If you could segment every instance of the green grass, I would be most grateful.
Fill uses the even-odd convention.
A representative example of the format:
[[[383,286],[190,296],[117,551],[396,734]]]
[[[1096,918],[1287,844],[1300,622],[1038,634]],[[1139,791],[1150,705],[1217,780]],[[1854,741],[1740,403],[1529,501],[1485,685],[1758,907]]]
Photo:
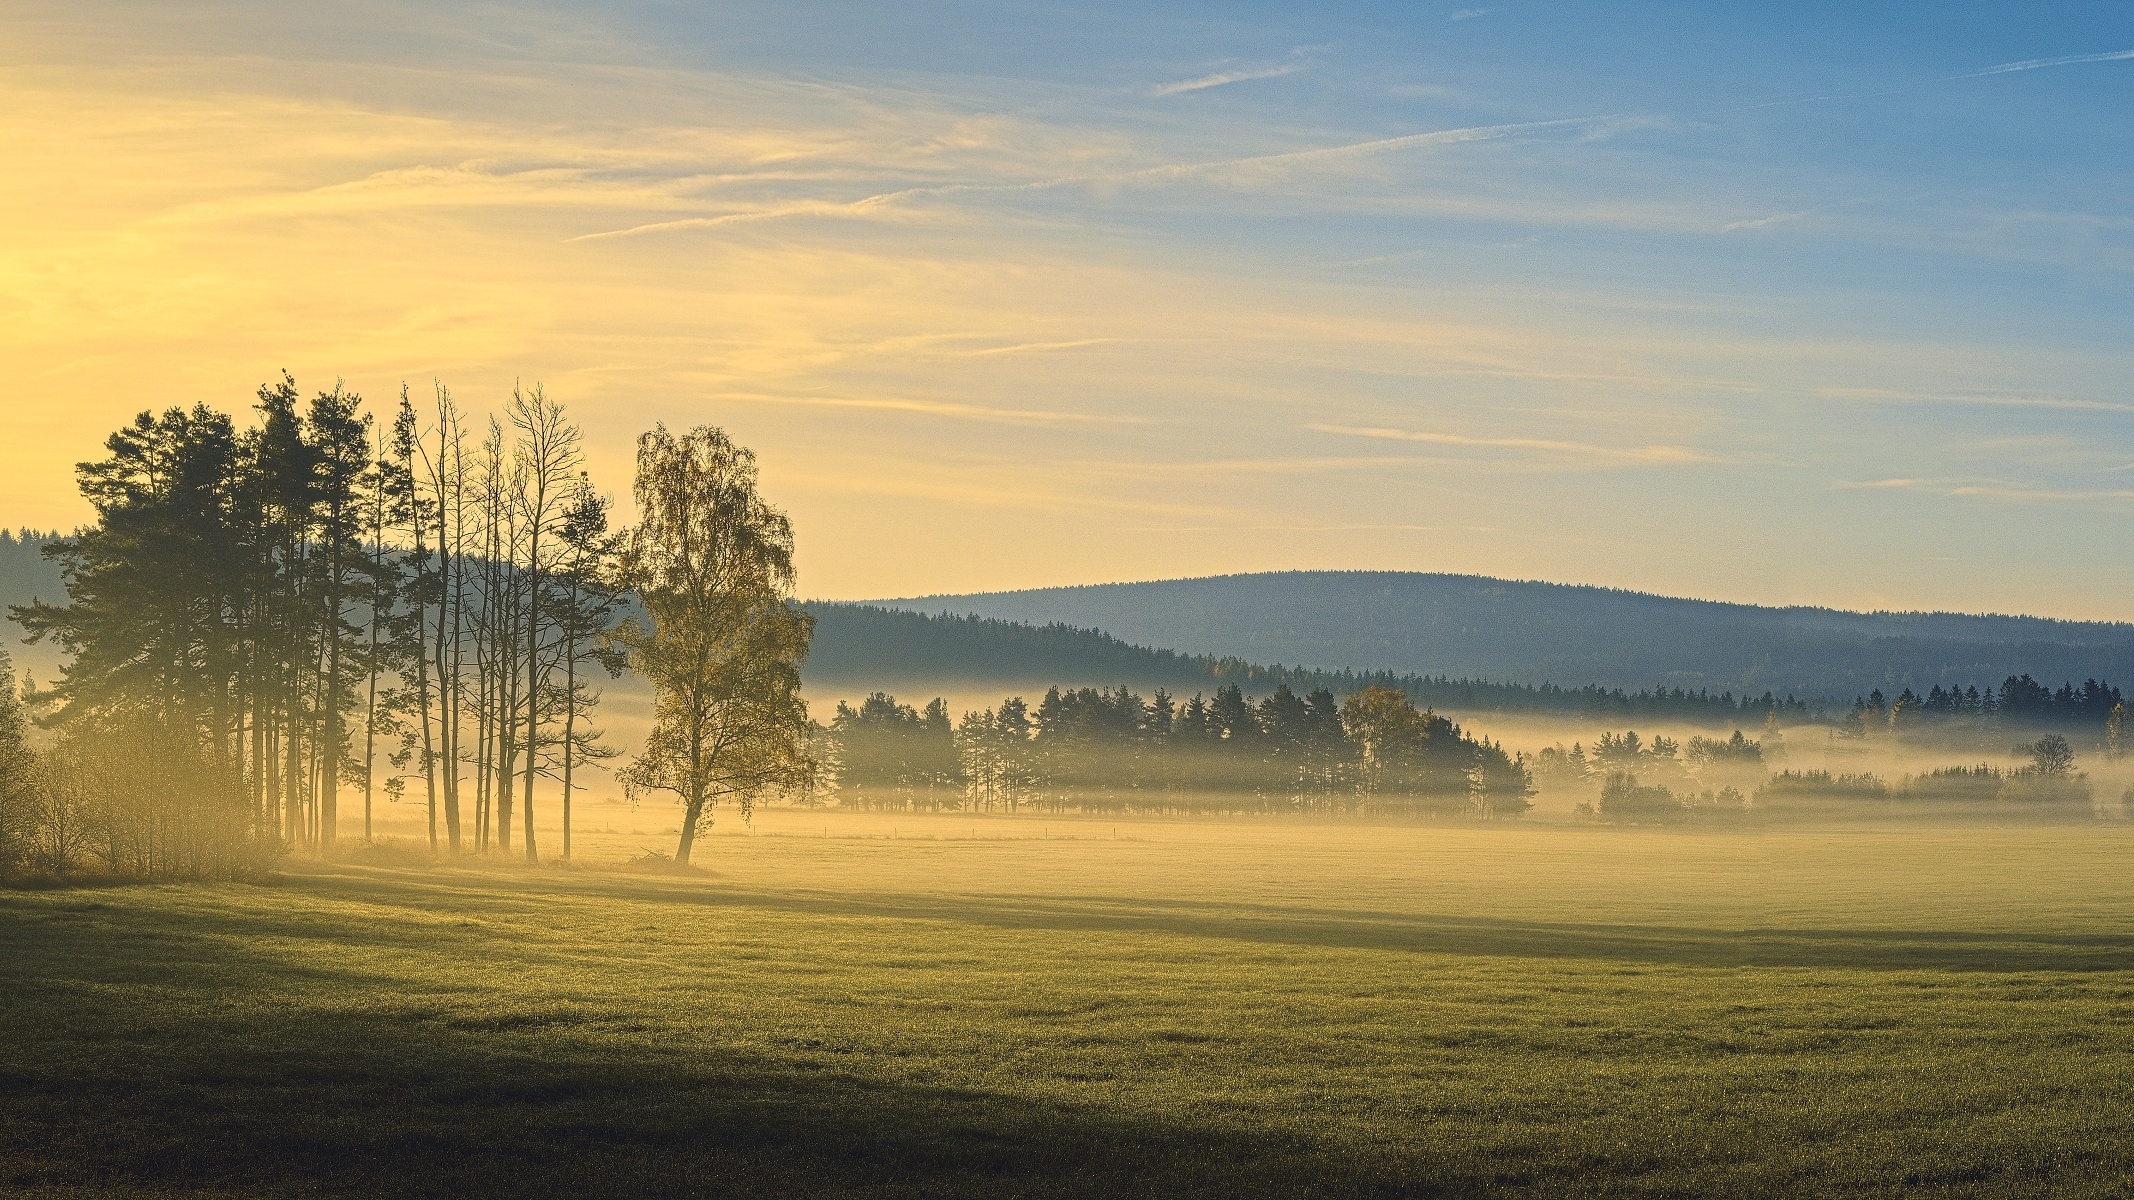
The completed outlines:
[[[698,879],[580,870],[292,863],[274,885],[128,886],[0,893],[0,1190],[40,1195],[1408,1195],[2126,1194],[2134,1171],[2134,834],[2118,827],[1726,833],[1162,823],[1110,824],[771,816],[759,836],[710,838]]]

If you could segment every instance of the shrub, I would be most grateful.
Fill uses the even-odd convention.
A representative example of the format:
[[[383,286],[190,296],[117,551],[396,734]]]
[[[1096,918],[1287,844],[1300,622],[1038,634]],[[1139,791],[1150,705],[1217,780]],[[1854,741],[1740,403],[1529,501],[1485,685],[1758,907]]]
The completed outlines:
[[[2086,774],[2068,774],[2028,767],[2009,772],[1995,797],[1999,802],[2022,810],[2041,811],[2057,810],[2063,813],[2088,815],[2094,790]]]
[[[1779,812],[1824,809],[1840,811],[1871,803],[1887,802],[1889,790],[1885,782],[1871,773],[1834,774],[1826,770],[1790,771],[1775,774],[1756,790],[1755,799],[1757,808]]]
[[[1975,803],[1990,802],[1997,797],[2006,779],[2004,772],[1987,764],[1981,764],[1972,767],[1956,766],[1940,768],[1907,779],[1900,792],[1904,799],[1928,803]]]
[[[31,860],[48,871],[66,872],[94,865],[111,874],[148,878],[226,878],[253,875],[265,867],[280,848],[272,834],[256,827],[240,778],[199,743],[198,732],[139,715],[83,721],[67,728],[43,757],[43,784],[31,842]]]
[[[1684,806],[1665,785],[1640,786],[1635,775],[1625,772],[1614,772],[1609,774],[1602,788],[1597,809],[1599,818],[1615,823],[1634,824],[1671,823],[1682,819],[1685,814]]]

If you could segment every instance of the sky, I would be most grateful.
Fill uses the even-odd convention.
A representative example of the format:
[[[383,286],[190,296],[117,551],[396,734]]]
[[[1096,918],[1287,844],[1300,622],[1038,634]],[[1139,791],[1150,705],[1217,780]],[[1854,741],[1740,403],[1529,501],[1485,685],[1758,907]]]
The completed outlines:
[[[626,501],[634,436],[652,425],[717,424],[760,453],[764,492],[795,519],[803,595],[849,599],[1310,567],[1474,572],[1740,601],[2134,617],[2134,4],[1710,5],[1028,3],[768,4],[0,3],[0,524],[68,528],[86,516],[71,469],[134,412],[202,401],[236,412],[284,368],[309,392],[342,380],[382,408],[442,382],[477,412],[537,380],[585,426],[594,480]]]

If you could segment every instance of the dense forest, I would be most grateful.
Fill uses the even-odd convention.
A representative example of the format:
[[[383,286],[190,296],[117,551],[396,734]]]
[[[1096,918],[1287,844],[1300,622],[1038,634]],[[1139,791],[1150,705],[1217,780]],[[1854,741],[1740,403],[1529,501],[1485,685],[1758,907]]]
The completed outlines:
[[[902,810],[1172,812],[1312,812],[1503,819],[1525,812],[1532,790],[1524,759],[1414,704],[1398,689],[1366,686],[1340,699],[1323,687],[1300,696],[1283,683],[1256,704],[1233,683],[1182,701],[1160,689],[1146,699],[1127,688],[1049,689],[1033,709],[1019,696],[954,720],[938,698],[921,710],[878,691],[856,707],[841,703],[818,745],[837,802],[854,808]]]
[[[1966,686],[2028,673],[2040,679],[2127,678],[2134,674],[2134,625],[1940,613],[1863,613],[1811,607],[1776,608],[1664,597],[1604,588],[1408,572],[1321,571],[1276,573],[877,601],[889,607],[1101,628],[1126,641],[1189,653],[1237,655],[1254,661],[1524,683],[1587,681],[1606,689],[1679,688],[1692,693],[1779,694],[1838,705],[1857,694]]]
[[[1816,719],[1822,711],[1792,696],[1750,696],[1661,688],[1638,690],[1499,683],[1476,679],[1260,665],[1235,657],[1184,653],[1130,644],[1104,631],[1061,624],[1038,625],[966,614],[932,614],[874,606],[815,601],[807,604],[818,625],[808,670],[809,680],[832,685],[903,679],[933,689],[949,684],[1018,686],[1052,678],[1078,686],[1130,686],[1209,690],[1234,684],[1253,697],[1265,697],[1282,685],[1300,693],[1323,688],[1342,696],[1369,687],[1393,688],[1424,707],[1463,712],[1519,712],[1668,718],[1722,725],[1775,713],[1792,722]]]
[[[61,563],[43,553],[44,546],[61,538],[62,534],[25,528],[18,531],[0,529],[0,649],[22,650],[23,632],[11,615],[10,607],[29,604],[37,600],[56,601],[65,599],[65,586]],[[57,654],[37,656],[55,662]]]
[[[1343,696],[1367,687],[1393,688],[1426,708],[1466,714],[1521,713],[1674,721],[1723,728],[1740,724],[1828,722],[1849,733],[1957,725],[1960,718],[2011,724],[2047,724],[2103,733],[2122,696],[2119,689],[2094,678],[2049,689],[2026,672],[1983,684],[1932,685],[1923,696],[1907,688],[1887,699],[1879,689],[1850,702],[1806,701],[1791,695],[1748,695],[1658,686],[1634,691],[1596,685],[1516,684],[1464,678],[1259,665],[1237,657],[1191,654],[1130,644],[1108,632],[1056,623],[1042,626],[967,614],[944,614],[818,601],[807,606],[818,622],[809,680],[834,685],[898,679],[933,689],[949,684],[1013,686],[1050,678],[1076,686],[1132,686],[1207,691],[1234,684],[1248,696],[1264,697],[1283,686],[1300,693],[1322,688]]]

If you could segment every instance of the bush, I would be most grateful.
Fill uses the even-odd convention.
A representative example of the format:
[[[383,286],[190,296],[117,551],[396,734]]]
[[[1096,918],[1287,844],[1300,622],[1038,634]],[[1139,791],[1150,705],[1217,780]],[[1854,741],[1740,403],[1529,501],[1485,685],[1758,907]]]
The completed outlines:
[[[2001,791],[2007,776],[2000,770],[1985,763],[1974,767],[1954,766],[1937,769],[1906,779],[1900,794],[1907,800],[1928,803],[1981,803],[1993,801]]]
[[[1601,790],[1597,813],[1601,819],[1616,823],[1631,824],[1654,824],[1679,822],[1685,815],[1684,806],[1665,785],[1640,786],[1635,775],[1625,772],[1614,772],[1609,774]]]
[[[1756,790],[1755,807],[1775,814],[1856,811],[1869,804],[1885,803],[1890,796],[1886,782],[1871,773],[1834,774],[1826,770],[1789,771],[1774,775]]]
[[[109,874],[142,878],[224,878],[250,876],[263,870],[280,848],[271,831],[257,829],[240,778],[201,746],[196,731],[167,725],[149,715],[88,720],[68,727],[42,758],[39,803],[34,808],[28,858],[35,866],[59,874],[95,865]]]
[[[2028,768],[2022,768],[2008,773],[1996,796],[1997,801],[2020,810],[2036,812],[2054,812],[2064,815],[2090,815],[2093,790],[2086,774],[2067,774]]]

